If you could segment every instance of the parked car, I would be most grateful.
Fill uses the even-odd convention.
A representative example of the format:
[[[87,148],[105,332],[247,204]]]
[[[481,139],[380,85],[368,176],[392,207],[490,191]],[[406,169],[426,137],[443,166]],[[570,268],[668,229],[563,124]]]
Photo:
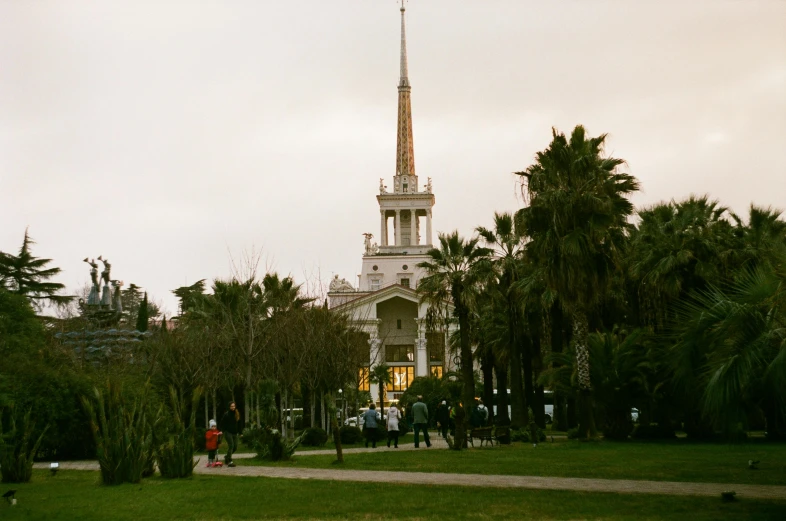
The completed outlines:
[[[632,408],[631,411],[631,418],[634,423],[638,422],[639,412],[640,411],[636,408]]]

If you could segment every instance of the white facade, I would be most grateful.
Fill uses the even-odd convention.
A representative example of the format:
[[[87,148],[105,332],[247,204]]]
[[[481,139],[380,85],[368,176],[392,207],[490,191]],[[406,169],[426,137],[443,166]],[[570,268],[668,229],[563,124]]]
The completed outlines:
[[[398,134],[396,166],[391,192],[381,178],[377,198],[379,206],[379,244],[371,243],[373,233],[366,233],[365,250],[357,286],[336,276],[331,283],[328,298],[330,309],[350,315],[350,323],[368,335],[369,351],[369,369],[385,361],[393,370],[393,383],[387,391],[387,399],[393,399],[403,392],[414,377],[443,373],[455,369],[447,353],[447,339],[450,331],[428,331],[426,325],[427,305],[420,303],[415,289],[424,275],[424,270],[417,265],[430,259],[425,253],[432,248],[432,211],[435,201],[430,177],[424,186],[420,187],[415,170],[409,83],[407,69],[404,16],[405,10],[401,7],[401,76],[398,88]],[[378,394],[375,384],[369,387],[373,399],[377,400]]]

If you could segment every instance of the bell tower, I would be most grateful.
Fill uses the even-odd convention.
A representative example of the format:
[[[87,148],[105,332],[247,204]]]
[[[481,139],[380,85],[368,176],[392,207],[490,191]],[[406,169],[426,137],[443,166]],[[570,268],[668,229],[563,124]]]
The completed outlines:
[[[432,247],[432,229],[431,224],[432,208],[435,202],[430,177],[426,186],[420,187],[415,168],[411,97],[411,88],[408,76],[405,18],[405,7],[400,7],[401,21],[400,77],[398,87],[398,106],[396,168],[393,180],[393,190],[389,193],[381,178],[380,183],[380,192],[377,198],[380,208],[380,223],[379,252],[388,254],[397,253],[423,253]],[[393,236],[389,238],[388,227],[389,219],[393,219]]]

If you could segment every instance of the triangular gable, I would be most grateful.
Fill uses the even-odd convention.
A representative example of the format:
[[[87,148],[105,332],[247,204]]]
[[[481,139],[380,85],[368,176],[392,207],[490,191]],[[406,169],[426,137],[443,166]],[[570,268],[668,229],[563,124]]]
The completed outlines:
[[[331,308],[333,310],[344,310],[367,304],[376,301],[384,301],[396,297],[400,297],[406,300],[419,304],[419,298],[415,290],[398,284],[394,284],[366,294],[362,296]]]

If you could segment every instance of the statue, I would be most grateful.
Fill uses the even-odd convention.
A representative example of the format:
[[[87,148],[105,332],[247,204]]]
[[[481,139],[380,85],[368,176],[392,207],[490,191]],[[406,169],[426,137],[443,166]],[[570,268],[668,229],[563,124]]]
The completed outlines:
[[[384,179],[382,178],[380,178],[380,183],[379,188],[380,194],[382,194],[386,193],[386,187],[384,184]]]
[[[90,291],[87,302],[88,305],[100,305],[99,293],[99,289],[98,268],[97,264],[94,259],[85,258],[83,261],[87,263],[91,266],[90,274],[92,283]]]
[[[427,183],[426,188],[427,193],[432,193],[432,181],[431,177],[426,178],[428,179]]]
[[[114,308],[117,313],[122,313],[122,297],[121,288],[124,284],[123,281],[113,280],[111,282],[113,288],[112,299]]]
[[[362,233],[365,238],[364,245],[365,243],[365,254],[369,255],[378,253],[378,246],[376,243],[372,243],[371,240],[373,238],[373,234],[369,233]]]
[[[355,289],[347,280],[343,278],[340,279],[337,273],[330,282],[329,289],[332,292],[338,292],[355,291]]]
[[[111,265],[107,259],[103,259],[101,255],[97,258],[104,264],[104,269],[101,274],[101,278],[105,286],[108,286],[110,283],[110,275]]]

